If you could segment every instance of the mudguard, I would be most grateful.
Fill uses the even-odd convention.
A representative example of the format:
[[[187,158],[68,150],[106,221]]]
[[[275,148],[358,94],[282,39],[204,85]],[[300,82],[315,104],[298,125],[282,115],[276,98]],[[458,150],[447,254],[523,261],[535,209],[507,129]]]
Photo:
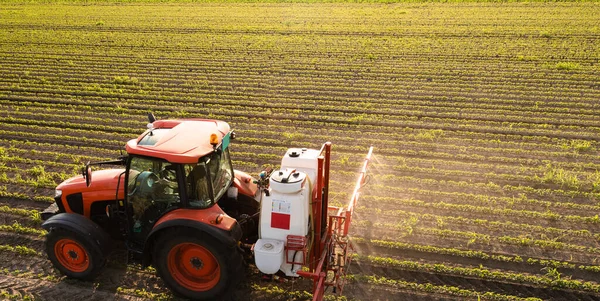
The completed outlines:
[[[60,228],[79,234],[91,244],[97,246],[101,250],[103,254],[108,254],[112,248],[112,240],[107,232],[103,230],[100,226],[82,215],[74,213],[59,213],[59,214],[52,216],[41,225],[45,230],[50,231],[56,228]]]
[[[181,231],[197,231],[205,233],[209,235],[228,247],[235,247],[242,236],[242,231],[240,225],[236,222],[233,226],[230,231],[227,231],[201,222],[187,219],[178,219],[176,220],[171,220],[160,224],[153,229],[148,236],[144,245],[143,258],[142,266],[146,266],[150,265],[152,260],[151,256],[154,240],[161,234],[159,233],[167,231],[170,229],[177,229]],[[181,233],[185,235],[190,233]]]
[[[248,174],[242,171],[234,170],[235,177],[233,181],[233,186],[237,188],[239,193],[243,194],[251,198],[255,198],[258,188],[254,178]]]

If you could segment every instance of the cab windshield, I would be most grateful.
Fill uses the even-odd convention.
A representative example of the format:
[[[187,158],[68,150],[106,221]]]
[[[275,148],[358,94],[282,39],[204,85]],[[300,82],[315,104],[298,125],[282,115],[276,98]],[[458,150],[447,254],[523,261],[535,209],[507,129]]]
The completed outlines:
[[[199,163],[195,164],[188,164],[184,165],[184,171],[186,175],[188,203],[191,207],[200,208],[206,208],[211,206],[225,194],[233,179],[233,172],[228,149],[222,151],[218,151],[208,155],[201,159]]]
[[[212,182],[212,187],[214,195],[214,200],[217,201],[225,194],[227,190],[230,186],[233,179],[233,171],[229,155],[228,149],[227,149],[213,153],[205,158],[210,174],[210,178]]]

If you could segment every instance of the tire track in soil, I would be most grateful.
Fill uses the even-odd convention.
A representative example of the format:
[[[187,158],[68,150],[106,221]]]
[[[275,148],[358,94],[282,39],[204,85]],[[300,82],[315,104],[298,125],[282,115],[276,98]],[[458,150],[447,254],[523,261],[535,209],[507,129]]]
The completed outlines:
[[[0,267],[6,268],[12,271],[24,271],[36,275],[41,274],[47,276],[54,276],[60,279],[58,283],[52,282],[47,282],[53,285],[61,286],[65,288],[55,293],[55,298],[49,300],[70,300],[77,299],[72,296],[67,288],[70,287],[84,298],[88,298],[95,292],[103,292],[102,297],[110,296],[114,295],[119,287],[123,287],[133,289],[143,289],[151,293],[170,293],[166,287],[158,277],[151,273],[129,269],[124,266],[120,267],[116,264],[112,263],[104,267],[98,277],[92,281],[80,281],[66,278],[55,269],[52,264],[47,258],[45,254],[41,256],[23,256],[18,254],[14,256],[4,256],[0,258]],[[18,290],[18,286],[11,286],[12,289]],[[0,275],[1,278],[6,275]]]
[[[383,276],[389,279],[394,279],[426,284],[429,283],[436,285],[448,285],[476,291],[490,291],[506,295],[511,295],[521,297],[535,297],[547,300],[580,300],[584,301],[589,300],[598,300],[600,296],[591,292],[575,291],[551,287],[536,286],[532,284],[497,281],[465,276],[444,274],[435,274],[427,272],[403,270],[389,267],[378,266],[364,263],[356,264],[353,272],[358,274]]]
[[[17,270],[30,272],[34,274],[40,274],[58,276],[58,273],[54,269],[49,260],[44,257],[34,256],[27,256],[16,254],[7,253],[3,253],[4,256],[0,256],[0,267],[5,268],[11,271]]]
[[[57,283],[38,279],[31,279],[9,275],[0,275],[0,291],[5,291],[11,294],[18,294],[22,296],[33,295],[35,300],[62,301],[67,299],[74,300],[104,301],[105,300],[129,300],[133,301],[140,300],[146,300],[148,299],[128,295],[124,295],[113,292],[98,290],[93,287],[94,283],[88,283],[88,287],[81,287],[69,284],[66,280]]]
[[[0,241],[2,244],[6,244],[14,246],[18,246],[20,245],[28,247],[33,249],[39,252],[43,253],[45,249],[45,238],[41,236],[32,235],[19,233],[9,232],[0,232]]]

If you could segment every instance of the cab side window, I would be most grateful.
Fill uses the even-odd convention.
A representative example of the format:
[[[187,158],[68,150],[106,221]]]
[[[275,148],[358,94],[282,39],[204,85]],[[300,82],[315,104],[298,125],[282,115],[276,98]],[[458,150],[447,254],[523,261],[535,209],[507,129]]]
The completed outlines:
[[[141,157],[132,157],[130,165],[128,187],[128,192],[129,204],[132,205],[134,222],[142,226],[152,224],[167,210],[171,208],[180,206],[179,190],[177,178],[176,165],[164,161]]]
[[[190,206],[196,208],[206,208],[212,206],[212,201],[208,185],[206,174],[206,166],[204,163],[184,165],[184,170],[186,177],[186,189],[188,200]]]

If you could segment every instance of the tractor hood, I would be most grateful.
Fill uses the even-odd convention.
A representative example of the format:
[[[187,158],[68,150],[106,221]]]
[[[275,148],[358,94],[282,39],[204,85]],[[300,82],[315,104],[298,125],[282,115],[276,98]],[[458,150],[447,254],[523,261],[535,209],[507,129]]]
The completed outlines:
[[[71,193],[76,192],[80,192],[106,190],[112,190],[114,194],[120,175],[125,172],[125,169],[111,169],[107,170],[92,171],[91,184],[87,188],[85,179],[81,176],[76,176],[68,179],[58,185],[56,189],[65,192],[67,191]],[[122,176],[121,184],[122,188],[124,184],[124,176]]]
[[[92,172],[90,186],[86,186],[86,180],[81,176],[76,176],[69,179],[58,185],[56,189],[56,195],[55,199],[59,208],[64,212],[81,214],[89,218],[92,212],[94,202],[102,205],[100,207],[103,211],[103,207],[107,201],[115,201],[116,197],[121,200],[124,198],[126,185],[124,175],[125,169],[111,169],[109,170],[100,170]],[[117,194],[117,186],[119,186],[118,197]],[[121,175],[121,183],[118,182]]]

